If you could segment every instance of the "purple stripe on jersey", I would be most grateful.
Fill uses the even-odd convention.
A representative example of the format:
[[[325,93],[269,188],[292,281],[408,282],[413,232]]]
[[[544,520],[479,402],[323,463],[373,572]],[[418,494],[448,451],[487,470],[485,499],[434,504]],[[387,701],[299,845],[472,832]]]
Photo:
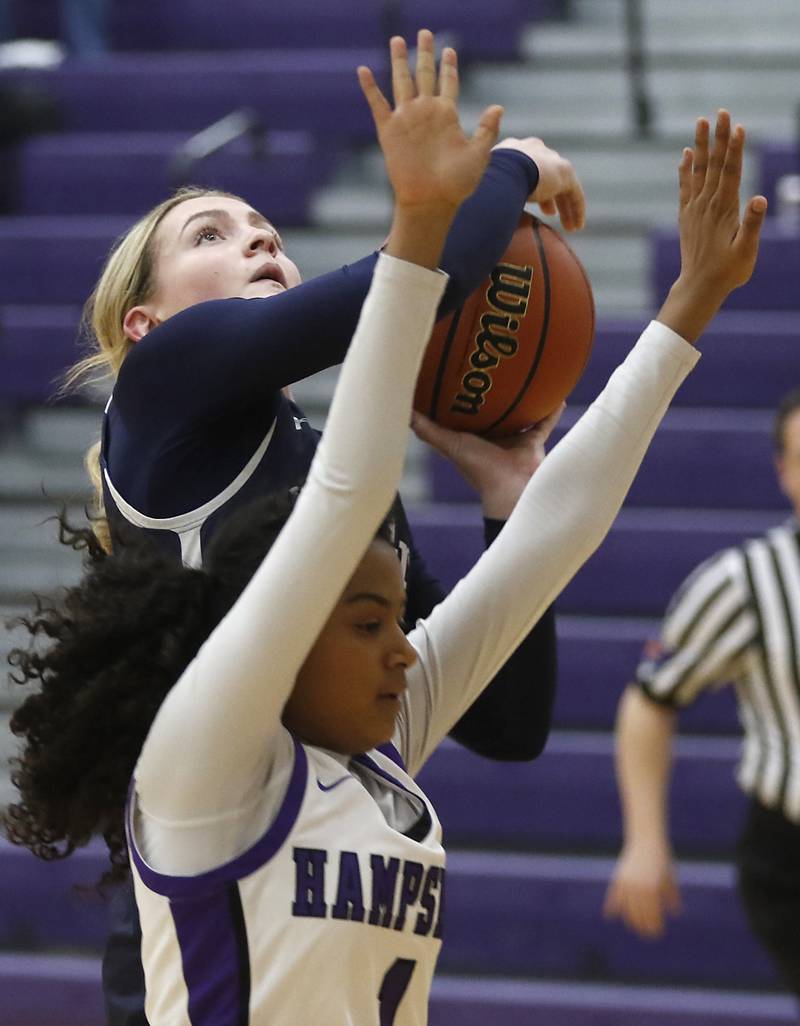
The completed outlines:
[[[410,789],[384,769],[368,755],[366,753],[353,756],[353,761],[356,761],[395,786],[401,788],[418,799],[422,796],[418,793]],[[375,750],[383,754],[393,762],[398,762],[387,752],[383,752],[382,747]],[[401,760],[398,764],[405,772],[405,770]]]
[[[250,966],[246,932],[238,886],[234,883],[212,895],[205,895],[198,899],[172,900],[170,906],[181,953],[183,974],[188,993],[188,1014],[192,1026],[247,1026],[249,1019],[250,985]]]
[[[219,867],[194,876],[172,876],[156,872],[145,863],[133,841],[130,819],[132,804],[129,796],[127,813],[128,829],[128,841],[131,857],[145,886],[152,891],[173,899],[192,898],[214,894],[227,885],[248,876],[269,861],[285,842],[298,817],[305,793],[308,771],[307,756],[301,744],[294,739],[295,758],[291,777],[285,798],[273,823],[256,843],[241,855]]]
[[[401,768],[404,772],[408,770],[398,750],[390,741],[386,743],[378,746],[376,750],[388,758]]]

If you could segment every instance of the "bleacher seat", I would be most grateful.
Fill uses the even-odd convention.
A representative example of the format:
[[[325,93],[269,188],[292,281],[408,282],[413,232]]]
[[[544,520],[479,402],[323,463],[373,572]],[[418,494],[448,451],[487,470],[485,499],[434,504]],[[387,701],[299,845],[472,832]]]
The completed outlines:
[[[269,131],[291,131],[302,128],[329,142],[371,141],[375,134],[372,119],[355,74],[356,65],[366,62],[385,85],[388,58],[384,50],[337,49],[303,51],[251,50],[228,53],[172,53],[122,54],[86,62],[70,61],[48,70],[5,71],[0,81],[34,85],[49,92],[57,103],[65,132],[112,132],[197,131],[244,105],[260,113]]]
[[[557,618],[558,650],[558,681],[554,713],[554,728],[570,730],[613,730],[619,698],[624,687],[632,678],[646,640],[657,637],[660,626],[660,620],[570,616],[559,614]],[[739,734],[741,730],[732,687],[703,695],[687,709],[680,711],[680,731],[688,733]]]
[[[604,616],[661,616],[673,592],[691,570],[720,549],[754,536],[785,518],[785,514],[751,511],[724,511],[625,509],[619,515],[601,546],[559,596],[558,606],[561,613]],[[411,520],[417,546],[423,554],[432,573],[449,589],[475,562],[483,550],[483,535],[479,509],[470,505],[459,506],[432,505],[415,507]]]
[[[176,178],[172,161],[188,137],[186,133],[141,133],[48,135],[31,138],[18,149],[13,202],[18,216],[58,215],[68,210],[73,215],[138,215],[163,200],[176,185],[189,183]],[[270,217],[282,225],[305,225],[309,219],[308,207],[312,190],[321,186],[335,167],[339,151],[332,145],[321,148],[309,132],[271,132],[264,138],[264,154],[254,155],[251,144],[242,139],[188,169],[190,184],[215,187],[240,195],[259,208],[269,209]]]
[[[725,310],[800,311],[800,292],[796,286],[800,276],[800,231],[769,218],[762,229],[758,260],[751,278],[747,284],[733,292],[724,303]],[[653,234],[652,295],[665,295],[680,270],[680,258],[677,231],[661,229]]]
[[[628,494],[626,505],[644,507],[779,509],[785,504],[773,467],[771,433],[773,413],[765,411],[675,409],[668,412],[659,428]],[[432,499],[439,502],[476,501],[476,495],[449,461],[431,454]],[[557,443],[583,410],[572,407],[565,413],[552,437],[551,446]]]
[[[567,983],[489,979],[472,975],[468,977],[439,976],[434,980],[429,1026],[486,1026],[491,1023],[506,1026],[530,1026],[541,1023],[556,1026],[779,1026],[789,1026],[796,1022],[796,1006],[790,998],[766,993],[751,994],[738,991],[701,990],[696,988],[644,987],[578,983],[571,981]]]
[[[11,1026],[102,1026],[106,1023],[101,983],[100,957],[80,957],[54,954],[44,955],[32,955],[25,953],[0,953],[0,991],[2,995],[2,1022]]]
[[[759,191],[767,197],[771,210],[776,211],[776,186],[779,179],[786,175],[800,173],[800,149],[796,141],[789,139],[783,140],[769,140],[762,142],[759,146],[760,176]]]
[[[680,387],[672,404],[673,408],[689,407],[766,409],[772,412],[778,400],[793,383],[787,379],[787,369],[795,362],[800,331],[800,313],[776,311],[727,311],[723,310],[706,329],[698,345],[703,357]],[[598,319],[593,349],[586,370],[568,399],[571,404],[586,405],[593,400],[633,346],[645,323],[645,318],[602,318]]]
[[[481,0],[442,0],[434,6],[424,0],[341,0],[335,5],[320,4],[318,0],[294,0],[290,7],[252,0],[238,0],[235,9],[222,5],[208,4],[198,5],[195,0],[173,0],[167,5],[154,0],[117,0],[112,10],[111,29],[113,48],[118,51],[145,51],[154,49],[173,51],[232,51],[261,47],[271,49],[302,49],[310,47],[340,47],[344,38],[350,47],[381,48],[391,34],[400,32],[413,42],[420,27],[447,31],[458,46],[462,59],[507,59],[518,56],[522,28],[542,19],[560,17],[563,13],[563,0],[497,0],[489,10]],[[53,39],[60,35],[55,5],[29,0],[18,22],[21,33]]]
[[[449,742],[442,745],[421,772],[420,780],[440,814],[449,844],[473,847],[508,847],[530,851],[585,850],[608,852],[617,850],[621,837],[621,824],[613,762],[613,740],[605,734],[558,732],[551,736],[544,754],[533,763],[505,764],[482,759]],[[729,851],[741,826],[745,800],[733,777],[739,753],[739,740],[730,738],[680,737],[675,750],[675,772],[670,801],[672,834],[678,853],[704,856]]]

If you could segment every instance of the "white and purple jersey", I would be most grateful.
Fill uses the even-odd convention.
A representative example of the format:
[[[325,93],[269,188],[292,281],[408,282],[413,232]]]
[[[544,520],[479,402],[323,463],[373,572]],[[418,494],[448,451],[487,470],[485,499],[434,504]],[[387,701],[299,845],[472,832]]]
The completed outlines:
[[[430,981],[440,941],[444,864],[439,824],[414,779],[426,760],[606,534],[670,398],[697,359],[698,353],[662,325],[653,323],[595,403],[538,468],[497,540],[447,598],[408,633],[417,658],[408,668],[392,741],[405,770],[391,749],[346,757],[297,742],[282,725],[282,713],[300,670],[392,500],[405,453],[404,435],[417,371],[444,283],[442,276],[382,255],[332,404],[328,425],[293,513],[247,587],[169,692],[156,715],[135,769],[131,824],[149,1018],[154,1026],[263,1026],[323,1023],[327,1026],[422,1026]]]
[[[143,924],[142,952],[149,984],[146,1005],[147,1021],[162,1026],[238,1026],[249,1023],[324,1023],[328,1026],[422,1026],[427,1020],[428,995],[442,937],[445,876],[440,824],[425,797],[397,761],[379,751],[355,757],[349,769],[333,754],[296,742],[288,789],[272,823],[247,851],[216,869],[191,877],[163,875],[148,867],[133,842],[131,848],[136,896]],[[413,823],[404,834],[391,826],[367,788],[369,781],[413,808]]]

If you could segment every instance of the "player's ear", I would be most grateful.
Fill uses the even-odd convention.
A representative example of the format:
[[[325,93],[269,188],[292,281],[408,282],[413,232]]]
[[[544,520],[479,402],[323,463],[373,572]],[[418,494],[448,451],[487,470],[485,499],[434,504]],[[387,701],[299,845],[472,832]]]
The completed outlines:
[[[126,337],[131,341],[135,343],[141,340],[149,331],[158,326],[160,322],[148,306],[135,306],[128,311],[123,320],[123,330]]]

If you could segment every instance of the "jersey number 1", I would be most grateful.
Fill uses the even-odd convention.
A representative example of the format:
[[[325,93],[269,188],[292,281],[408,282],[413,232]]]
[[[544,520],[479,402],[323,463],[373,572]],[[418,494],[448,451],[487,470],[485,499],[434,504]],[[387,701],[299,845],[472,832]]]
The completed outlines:
[[[416,964],[415,960],[398,958],[387,971],[383,979],[378,996],[380,1015],[379,1026],[393,1026],[397,1009],[408,987]]]

